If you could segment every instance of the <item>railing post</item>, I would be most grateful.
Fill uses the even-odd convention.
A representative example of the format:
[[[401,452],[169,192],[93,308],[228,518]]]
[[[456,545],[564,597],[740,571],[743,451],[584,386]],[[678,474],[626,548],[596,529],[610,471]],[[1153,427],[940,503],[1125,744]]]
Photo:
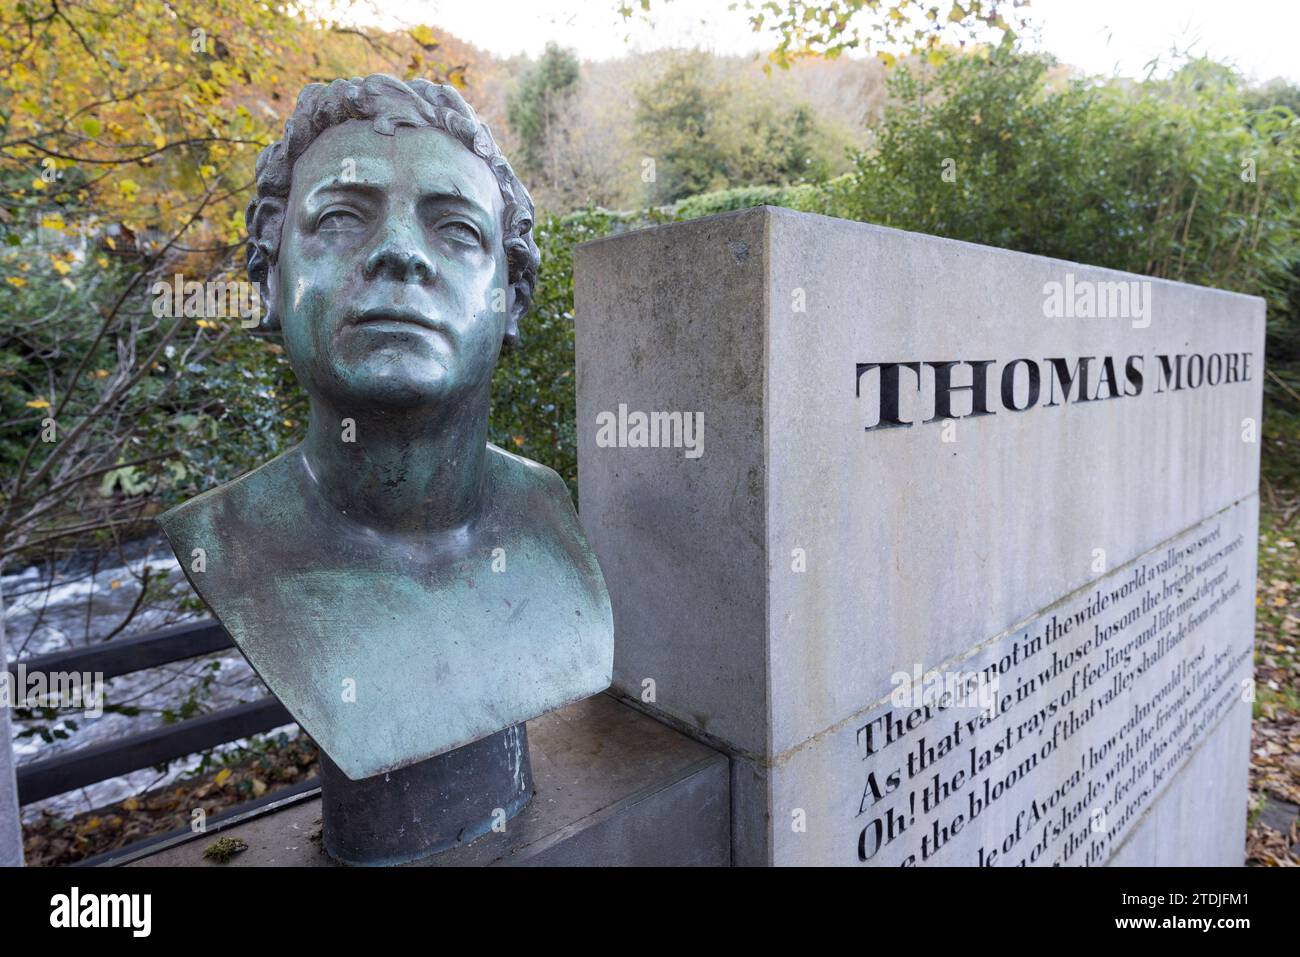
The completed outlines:
[[[0,709],[0,866],[23,866],[22,836],[13,751],[9,703],[15,698],[9,694],[8,700]],[[8,655],[4,621],[4,602],[2,590],[0,590],[0,665],[7,665]],[[0,680],[10,681],[6,670]]]

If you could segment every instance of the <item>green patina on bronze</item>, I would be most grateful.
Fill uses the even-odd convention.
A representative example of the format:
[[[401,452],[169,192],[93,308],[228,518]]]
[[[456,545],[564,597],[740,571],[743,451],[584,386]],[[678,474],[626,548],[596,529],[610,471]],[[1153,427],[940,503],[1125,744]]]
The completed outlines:
[[[530,200],[471,108],[451,88],[374,76],[304,89],[283,141],[265,150],[258,164],[258,196],[250,207],[250,272],[270,306],[263,331],[282,334],[288,360],[310,398],[310,423],[305,441],[255,470],[167,512],[159,519],[189,579],[267,684],[337,765],[354,780],[401,768],[482,738],[609,686],[614,633],[608,595],[564,484],[552,470],[486,443],[490,381],[503,342],[514,342],[531,297],[538,261]]]

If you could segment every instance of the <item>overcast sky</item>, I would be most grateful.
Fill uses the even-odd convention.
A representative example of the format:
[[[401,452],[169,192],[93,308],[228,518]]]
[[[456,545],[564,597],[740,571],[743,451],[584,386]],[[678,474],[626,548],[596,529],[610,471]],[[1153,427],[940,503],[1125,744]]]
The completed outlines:
[[[1141,76],[1152,57],[1165,57],[1174,46],[1231,60],[1251,78],[1263,81],[1279,75],[1300,82],[1300,59],[1295,50],[1300,38],[1300,0],[1033,0],[1029,15],[1038,35],[1027,38],[1031,47],[1045,49],[1089,72]],[[743,12],[728,10],[729,0],[654,0],[654,29],[636,22],[630,27],[615,14],[615,0],[378,0],[383,11],[378,20],[389,27],[424,22],[443,28],[497,55],[539,54],[549,39],[576,49],[584,60],[617,57],[631,49],[653,49],[666,46],[697,45],[722,53],[750,53],[763,49],[763,38],[749,31]]]

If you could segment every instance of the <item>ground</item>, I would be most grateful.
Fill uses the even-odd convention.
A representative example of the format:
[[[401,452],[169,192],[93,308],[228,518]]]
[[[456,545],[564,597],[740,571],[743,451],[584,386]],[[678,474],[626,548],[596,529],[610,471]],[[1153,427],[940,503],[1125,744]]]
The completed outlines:
[[[1250,775],[1250,805],[1247,859],[1251,865],[1300,866],[1300,584],[1300,394],[1279,387],[1279,400],[1269,409],[1264,422],[1255,656],[1256,689]]]
[[[192,808],[202,807],[209,820],[225,810],[319,774],[318,753],[309,738],[280,736],[256,741],[253,747],[234,757],[232,764],[111,805],[65,819],[48,815],[24,827],[24,857],[29,866],[65,865],[118,848],[150,836],[193,827]]]

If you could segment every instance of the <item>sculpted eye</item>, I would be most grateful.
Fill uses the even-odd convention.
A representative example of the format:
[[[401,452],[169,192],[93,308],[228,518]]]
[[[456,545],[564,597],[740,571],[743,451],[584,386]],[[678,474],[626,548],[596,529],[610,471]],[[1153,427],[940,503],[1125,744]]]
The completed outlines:
[[[477,246],[481,243],[481,237],[478,229],[468,222],[463,220],[447,220],[439,225],[439,232],[456,241]]]
[[[350,209],[342,208],[335,208],[326,211],[318,220],[317,229],[321,232],[339,232],[356,230],[364,227],[364,222],[360,215]]]

